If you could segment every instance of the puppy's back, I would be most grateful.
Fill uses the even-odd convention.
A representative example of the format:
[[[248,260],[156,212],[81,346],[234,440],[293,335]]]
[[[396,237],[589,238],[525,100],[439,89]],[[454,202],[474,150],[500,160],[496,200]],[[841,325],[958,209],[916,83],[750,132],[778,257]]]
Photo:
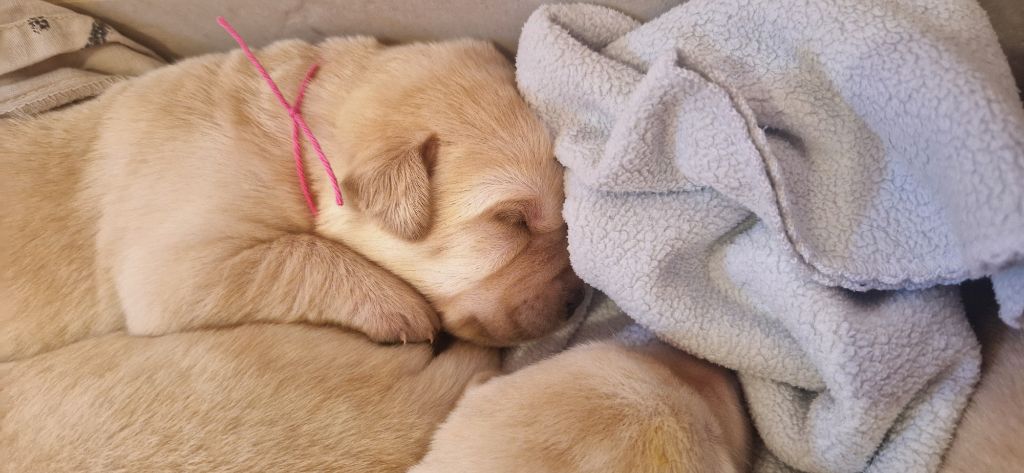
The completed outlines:
[[[92,331],[103,332],[115,330],[119,324],[117,311],[97,296],[102,290],[93,270],[95,263],[94,238],[96,227],[95,195],[87,192],[85,183],[97,138],[97,127],[107,107],[107,100],[99,98],[61,110],[50,112],[34,119],[0,119],[0,264],[0,360],[16,359],[63,345]]]

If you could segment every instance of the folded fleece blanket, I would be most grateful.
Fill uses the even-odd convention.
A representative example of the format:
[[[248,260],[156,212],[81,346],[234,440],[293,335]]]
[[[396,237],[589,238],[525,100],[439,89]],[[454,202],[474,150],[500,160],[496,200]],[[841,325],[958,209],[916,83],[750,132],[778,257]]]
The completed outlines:
[[[586,281],[609,296],[628,315],[673,345],[738,371],[756,427],[765,445],[754,466],[757,471],[908,472],[935,471],[978,375],[979,351],[953,284],[968,278],[992,276],[1006,322],[1019,324],[1024,298],[1024,116],[1009,69],[984,12],[969,0],[692,0],[643,25],[606,7],[556,4],[539,8],[524,26],[517,61],[519,87],[556,135],[556,156],[567,167],[565,209],[573,267]]]

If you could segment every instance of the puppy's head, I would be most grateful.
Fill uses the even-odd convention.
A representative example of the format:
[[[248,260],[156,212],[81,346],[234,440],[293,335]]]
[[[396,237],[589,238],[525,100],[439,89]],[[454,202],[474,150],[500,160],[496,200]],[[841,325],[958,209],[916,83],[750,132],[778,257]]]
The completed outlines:
[[[746,472],[752,435],[734,376],[725,370],[665,346],[636,349],[605,341],[576,347],[505,376],[499,376],[469,389],[435,433],[429,451],[412,473],[435,473],[457,471],[518,472],[522,471],[628,473]]]
[[[342,105],[336,143],[344,151],[337,160],[346,206],[323,205],[318,230],[345,243],[412,284],[438,309],[444,328],[458,336],[485,344],[505,345],[543,335],[567,318],[582,298],[582,283],[569,268],[565,222],[561,217],[563,172],[555,159],[547,132],[516,91],[512,66],[492,45],[474,40],[396,47],[385,50]]]

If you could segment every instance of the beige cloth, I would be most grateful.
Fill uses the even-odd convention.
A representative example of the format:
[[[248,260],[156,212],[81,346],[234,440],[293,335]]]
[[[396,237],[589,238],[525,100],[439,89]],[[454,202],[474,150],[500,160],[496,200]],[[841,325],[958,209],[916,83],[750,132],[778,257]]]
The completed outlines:
[[[150,50],[125,37],[101,21],[39,0],[6,0],[0,3],[0,117],[32,115],[96,95],[120,80],[143,73],[164,64],[163,60]]]
[[[528,16],[542,4],[575,3],[581,0],[446,0],[419,1],[399,0],[107,0],[49,0],[107,21],[168,59],[174,59],[235,48],[234,43],[213,20],[219,15],[226,15],[252,46],[261,46],[281,38],[297,38],[315,42],[327,36],[362,34],[399,42],[469,36],[492,40],[508,51],[514,52],[522,26]],[[1022,0],[978,0],[987,12],[1019,84],[1024,84],[1024,7]],[[639,21],[647,21],[679,4],[683,0],[595,0],[591,2],[613,8]]]

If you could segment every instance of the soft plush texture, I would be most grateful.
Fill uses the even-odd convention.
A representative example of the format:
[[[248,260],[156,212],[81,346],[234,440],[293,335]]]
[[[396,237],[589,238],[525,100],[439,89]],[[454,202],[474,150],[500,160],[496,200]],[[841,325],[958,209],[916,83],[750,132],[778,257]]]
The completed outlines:
[[[574,269],[632,317],[678,347],[739,371],[752,414],[768,450],[757,464],[760,471],[935,471],[978,374],[979,352],[954,289],[943,285],[996,273],[1021,262],[1024,245],[1024,115],[1006,61],[983,11],[970,1],[905,2],[693,0],[644,25],[607,8],[585,5],[541,7],[524,26],[517,62],[520,88],[556,134],[556,154],[568,169],[566,213]],[[1003,313],[1011,323],[1021,314]],[[1004,286],[1020,291],[1019,280]]]

